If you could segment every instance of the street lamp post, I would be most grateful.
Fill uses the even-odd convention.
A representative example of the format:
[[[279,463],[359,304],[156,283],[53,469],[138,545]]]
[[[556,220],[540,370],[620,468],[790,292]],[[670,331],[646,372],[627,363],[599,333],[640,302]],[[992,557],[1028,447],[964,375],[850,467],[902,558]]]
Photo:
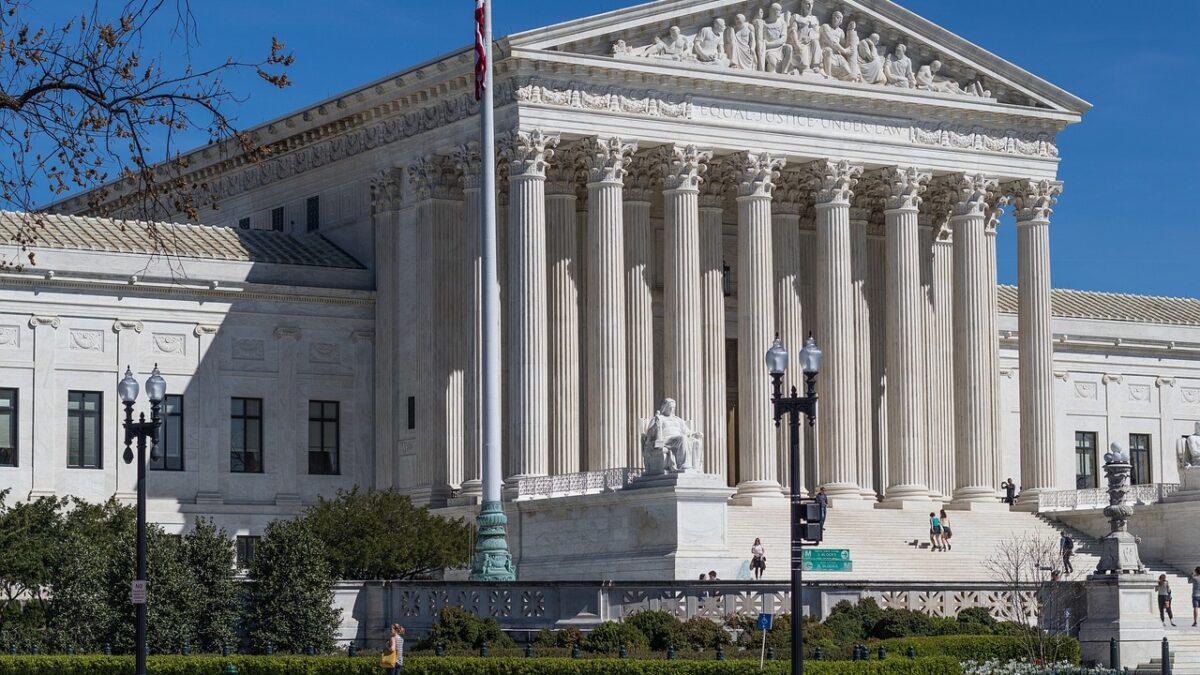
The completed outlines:
[[[123,458],[126,464],[133,463],[135,456],[131,447],[135,440],[137,445],[137,531],[136,576],[131,588],[131,598],[136,608],[136,675],[146,675],[147,645],[146,580],[147,568],[146,515],[146,448],[149,439],[151,461],[157,459],[162,404],[165,398],[166,384],[156,365],[145,385],[151,409],[151,421],[146,421],[145,413],[141,413],[136,423],[133,418],[133,406],[139,394],[139,386],[129,366],[117,389],[125,409],[124,429],[125,434]]]
[[[791,549],[791,572],[792,648],[791,671],[793,675],[803,675],[802,576],[802,526],[804,505],[801,498],[800,469],[800,415],[804,415],[810,427],[815,423],[817,396],[815,390],[816,377],[820,369],[822,354],[810,333],[799,355],[805,382],[805,396],[800,396],[795,386],[791,387],[789,395],[784,395],[782,381],[790,357],[778,335],[764,357],[771,376],[773,389],[772,398],[775,426],[779,426],[784,416],[788,417],[790,450]]]

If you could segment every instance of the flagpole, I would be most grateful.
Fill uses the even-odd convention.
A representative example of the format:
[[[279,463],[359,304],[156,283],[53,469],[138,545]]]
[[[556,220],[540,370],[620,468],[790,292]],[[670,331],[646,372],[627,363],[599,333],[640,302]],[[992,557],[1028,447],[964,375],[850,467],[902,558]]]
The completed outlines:
[[[477,81],[482,74],[482,87],[476,89],[479,96],[481,179],[480,237],[481,243],[481,371],[482,399],[481,422],[483,440],[482,475],[482,501],[477,519],[478,534],[470,581],[516,581],[516,571],[506,540],[507,519],[501,502],[502,468],[500,417],[501,410],[499,296],[497,269],[496,203],[494,104],[491,0],[476,0]]]

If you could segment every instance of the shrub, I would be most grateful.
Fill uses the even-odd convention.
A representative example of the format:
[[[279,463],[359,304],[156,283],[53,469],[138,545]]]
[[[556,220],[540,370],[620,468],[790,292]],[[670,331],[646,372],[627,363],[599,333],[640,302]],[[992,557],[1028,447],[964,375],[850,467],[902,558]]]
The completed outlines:
[[[581,644],[583,640],[583,634],[580,629],[573,627],[569,627],[554,631],[547,629],[542,629],[536,637],[534,642],[535,646],[546,648],[568,648],[575,644]]]
[[[918,656],[950,656],[962,662],[969,661],[1027,661],[1028,647],[1027,640],[1010,636],[985,636],[956,635],[950,636],[898,638],[880,641],[889,653],[904,654],[909,646],[913,646]],[[1068,637],[1049,638],[1057,643],[1057,652],[1062,660],[1072,663],[1080,663],[1080,649],[1078,641]]]
[[[689,647],[694,650],[701,651],[715,648],[716,644],[727,645],[732,642],[729,633],[721,626],[708,619],[701,617],[694,617],[678,625],[678,647]]]
[[[630,649],[639,648],[644,648],[649,645],[646,637],[636,628],[630,624],[608,621],[598,625],[585,637],[582,648],[590,652],[609,654],[616,654],[622,645]]]
[[[455,607],[444,607],[439,614],[438,619],[431,628],[429,636],[416,645],[417,650],[433,649],[439,642],[447,649],[474,649],[484,642],[488,643],[489,647],[504,648],[516,648],[515,642],[501,630],[499,624],[492,618],[482,619],[473,614]]]
[[[906,609],[901,609],[884,612],[881,618],[873,625],[865,629],[866,637],[886,640],[891,638],[934,635],[936,631],[936,623],[934,618],[924,613]]]
[[[669,645],[681,642],[681,638],[678,637],[681,622],[673,614],[663,611],[641,611],[633,614],[625,618],[625,622],[638,630],[647,638],[650,649],[659,650],[666,650]]]
[[[861,641],[867,638],[875,625],[884,617],[885,613],[872,598],[865,598],[856,604],[846,601],[838,602],[823,623],[832,631],[834,641],[839,644],[848,644]]]
[[[955,619],[956,623],[962,628],[961,633],[981,635],[990,634],[997,623],[989,608],[983,607],[970,607],[960,611]]]

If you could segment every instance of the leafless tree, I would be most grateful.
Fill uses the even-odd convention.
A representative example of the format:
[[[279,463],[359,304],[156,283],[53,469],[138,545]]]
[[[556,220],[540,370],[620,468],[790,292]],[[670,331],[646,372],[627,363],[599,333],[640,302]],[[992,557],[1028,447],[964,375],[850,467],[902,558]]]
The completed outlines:
[[[197,42],[195,18],[187,0],[125,0],[116,14],[107,13],[98,0],[85,12],[62,25],[35,25],[26,20],[33,13],[31,0],[0,0],[0,140],[6,157],[0,164],[0,205],[25,214],[20,230],[3,243],[17,246],[23,255],[16,260],[0,260],[0,270],[33,263],[41,217],[34,213],[39,195],[89,191],[89,211],[97,213],[115,189],[134,197],[123,204],[123,215],[149,222],[168,213],[195,219],[200,208],[214,205],[219,196],[205,183],[189,180],[188,164],[177,148],[177,138],[204,134],[224,151],[259,159],[266,151],[248,134],[236,131],[229,109],[241,100],[224,82],[237,71],[253,71],[272,88],[289,86],[286,70],[294,58],[274,36],[262,61],[226,60],[211,66],[191,66],[191,49]],[[153,31],[164,31],[184,52],[188,65],[171,69],[159,55],[149,54],[144,46]],[[162,249],[161,234],[149,223],[145,234],[158,251]]]
[[[1076,633],[1085,616],[1085,591],[1082,582],[1087,572],[1076,570],[1069,573],[1063,570],[1059,540],[1053,536],[1017,537],[1000,541],[993,556],[986,561],[985,565],[993,579],[1002,585],[1007,619],[1030,624],[1030,630],[1020,637],[1029,660],[1055,664],[1066,656],[1063,636]]]

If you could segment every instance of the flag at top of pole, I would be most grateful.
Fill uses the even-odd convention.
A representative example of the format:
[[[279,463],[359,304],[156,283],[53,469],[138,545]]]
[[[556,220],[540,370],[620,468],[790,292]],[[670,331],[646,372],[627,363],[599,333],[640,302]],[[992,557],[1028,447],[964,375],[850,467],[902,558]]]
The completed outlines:
[[[481,100],[485,89],[489,55],[486,48],[486,39],[487,0],[475,0],[475,51],[476,57],[475,80],[475,97],[477,101]]]

